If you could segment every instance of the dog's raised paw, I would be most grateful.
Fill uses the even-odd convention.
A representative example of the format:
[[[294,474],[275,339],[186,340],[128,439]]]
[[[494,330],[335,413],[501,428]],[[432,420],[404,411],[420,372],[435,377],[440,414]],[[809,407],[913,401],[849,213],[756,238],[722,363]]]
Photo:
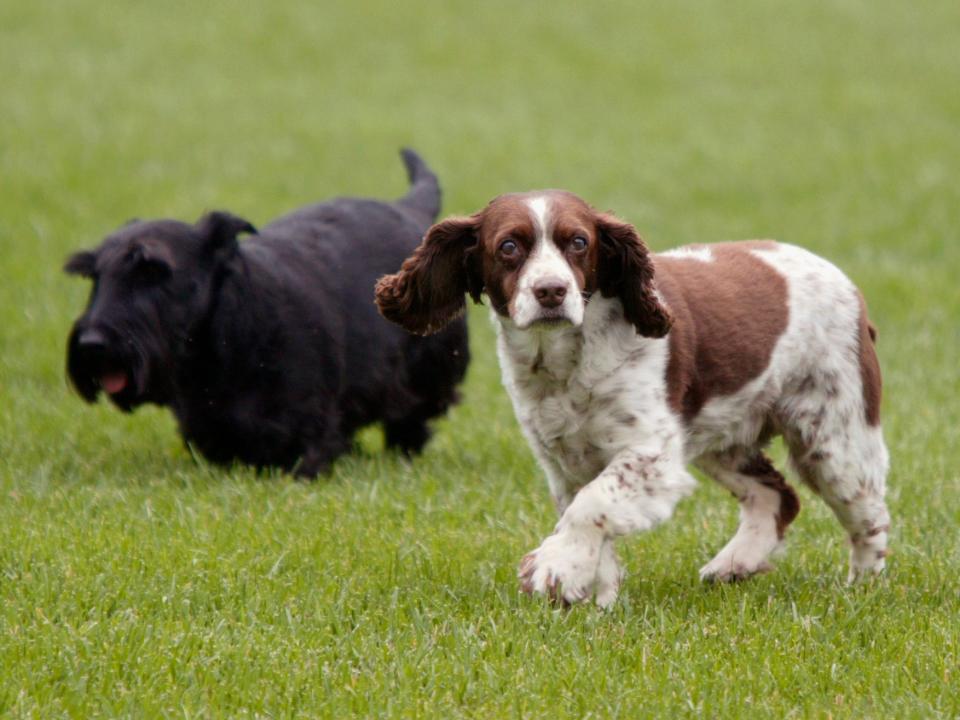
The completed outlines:
[[[615,600],[620,578],[619,566],[611,549],[607,549],[602,538],[584,534],[558,533],[548,537],[537,550],[527,554],[520,563],[518,570],[521,591],[528,594],[542,594],[553,602],[568,605],[590,600],[596,594],[597,603],[605,607]]]

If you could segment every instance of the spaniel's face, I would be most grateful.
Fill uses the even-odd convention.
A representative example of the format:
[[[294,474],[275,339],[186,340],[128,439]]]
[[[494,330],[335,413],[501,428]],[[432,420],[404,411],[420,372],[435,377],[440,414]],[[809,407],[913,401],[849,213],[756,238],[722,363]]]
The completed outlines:
[[[498,315],[509,319],[520,329],[561,324],[579,326],[583,322],[585,306],[593,292],[621,299],[625,318],[644,336],[661,337],[669,330],[670,316],[657,300],[653,285],[653,268],[645,246],[631,225],[595,209],[570,192],[550,190],[499,196],[473,216],[448,218],[432,227],[417,250],[397,274],[380,279],[376,292],[378,305],[385,316],[416,333],[433,333],[462,311],[466,292],[478,301],[485,292]]]
[[[481,255],[481,269],[484,288],[496,312],[511,319],[521,330],[539,324],[568,323],[578,326],[583,320],[585,301],[597,288],[598,252],[598,231],[595,212],[581,200],[567,193],[550,192],[508,195],[496,199],[482,212],[478,235],[478,251]]]

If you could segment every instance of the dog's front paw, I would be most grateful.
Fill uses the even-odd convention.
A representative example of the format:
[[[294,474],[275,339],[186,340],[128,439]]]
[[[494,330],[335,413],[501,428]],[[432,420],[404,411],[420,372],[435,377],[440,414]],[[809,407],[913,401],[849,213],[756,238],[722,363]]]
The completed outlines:
[[[847,580],[848,584],[854,584],[865,581],[882,573],[885,568],[885,558],[888,553],[885,545],[880,549],[855,545],[852,549],[850,555],[850,566]]]
[[[614,548],[613,540],[606,540],[603,544],[601,551],[601,559],[599,564],[595,589],[595,601],[598,606],[605,609],[611,606],[617,598],[622,580],[625,574],[621,567]]]
[[[518,574],[522,591],[529,594],[538,593],[545,595],[554,601],[571,604],[587,600],[595,596],[600,607],[608,607],[616,598],[622,574],[610,541],[595,533],[580,533],[567,531],[549,536],[538,549],[525,556],[520,564]]]

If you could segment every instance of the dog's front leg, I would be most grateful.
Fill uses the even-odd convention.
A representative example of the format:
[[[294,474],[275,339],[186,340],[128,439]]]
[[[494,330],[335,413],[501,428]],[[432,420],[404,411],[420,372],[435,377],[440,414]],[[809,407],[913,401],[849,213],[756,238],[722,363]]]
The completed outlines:
[[[601,474],[581,489],[563,513],[552,535],[546,538],[539,548],[525,556],[518,571],[522,590],[528,593],[541,593],[566,603],[575,603],[594,597],[598,605],[605,608],[616,599],[622,574],[613,547],[615,537],[649,529],[670,517],[677,502],[691,491],[695,482],[687,472],[681,458],[662,449],[630,448],[619,452]]]
[[[309,448],[302,456],[295,465],[292,470],[295,477],[300,480],[306,480],[311,481],[316,479],[318,475],[326,473],[329,469],[332,461],[332,455],[319,448]]]
[[[562,516],[571,502],[575,494],[577,486],[572,480],[553,459],[548,452],[536,443],[531,443],[531,447],[546,477],[551,497],[554,503],[558,516]]]
[[[292,471],[298,479],[313,480],[319,475],[327,473],[336,458],[350,449],[351,439],[339,430],[339,419],[334,413],[327,411],[328,420],[325,427],[308,435],[304,452]]]

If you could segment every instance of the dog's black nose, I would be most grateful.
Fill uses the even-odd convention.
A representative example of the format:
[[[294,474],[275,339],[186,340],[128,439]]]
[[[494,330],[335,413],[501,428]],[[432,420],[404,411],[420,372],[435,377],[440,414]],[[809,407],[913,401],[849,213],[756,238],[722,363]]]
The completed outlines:
[[[567,292],[566,284],[558,278],[545,278],[534,284],[533,291],[535,296],[541,306],[548,309],[556,308],[563,302]]]
[[[98,330],[90,328],[82,331],[77,338],[77,347],[87,349],[106,346],[107,342],[106,337]]]

